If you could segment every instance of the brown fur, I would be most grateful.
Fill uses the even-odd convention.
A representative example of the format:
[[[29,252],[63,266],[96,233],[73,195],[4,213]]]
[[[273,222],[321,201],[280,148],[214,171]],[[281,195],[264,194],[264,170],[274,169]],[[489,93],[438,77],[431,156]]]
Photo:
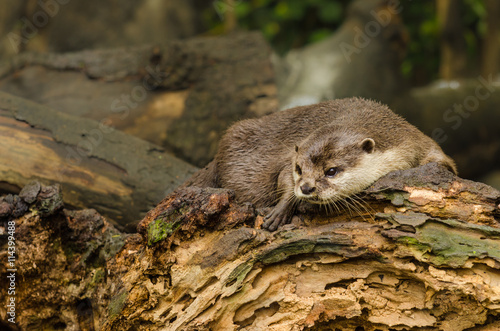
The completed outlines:
[[[329,193],[328,200],[321,200],[321,194],[327,191],[337,192],[343,186],[354,185],[356,179],[345,182],[335,183],[335,179],[325,178],[324,171],[330,167],[335,167],[346,177],[355,166],[369,167],[365,163],[379,156],[390,155],[392,162],[381,162],[384,167],[380,172],[370,169],[366,172],[369,178],[363,178],[363,169],[356,169],[357,173],[365,182],[355,183],[363,186],[361,190],[389,171],[409,168],[431,162],[440,162],[456,174],[455,164],[434,141],[386,107],[376,102],[357,98],[350,98],[330,101],[308,106],[299,107],[275,113],[261,118],[244,120],[233,125],[221,139],[218,151],[213,161],[190,180],[187,185],[221,187],[234,190],[238,200],[242,202],[251,202],[257,207],[274,207],[273,211],[268,215],[264,227],[273,230],[288,221],[294,211],[294,203],[302,187],[313,186],[316,191],[306,197],[309,202],[327,203],[335,199],[346,198],[340,193]],[[294,168],[298,165],[303,168],[300,177]],[[371,159],[366,159],[364,163],[362,158],[370,154]]]

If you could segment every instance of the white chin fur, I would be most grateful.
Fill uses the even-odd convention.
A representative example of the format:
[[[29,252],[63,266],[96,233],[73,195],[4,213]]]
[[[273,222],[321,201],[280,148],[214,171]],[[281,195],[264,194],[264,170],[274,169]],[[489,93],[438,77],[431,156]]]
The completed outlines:
[[[362,191],[377,180],[391,171],[406,169],[410,168],[410,164],[399,156],[401,154],[394,150],[389,150],[384,152],[376,152],[364,155],[356,167],[343,171],[338,177],[334,179],[335,186],[342,189],[335,190],[335,192],[324,192],[326,196],[331,196],[335,199],[342,199]]]
[[[332,180],[332,184],[336,187],[322,192],[322,196],[315,199],[294,190],[297,199],[309,202],[315,204],[327,204],[333,201],[340,200],[362,191],[377,180],[391,171],[406,169],[410,168],[410,164],[400,157],[400,153],[394,150],[389,150],[384,152],[376,152],[369,154],[364,154],[356,167],[347,169],[342,172]]]
[[[308,202],[308,203],[321,205],[330,203],[332,200],[324,199],[320,197],[316,196],[310,197],[312,196],[301,194],[303,193],[297,194],[295,193],[297,199],[301,201]],[[333,198],[333,200],[338,200],[337,199],[337,198]]]

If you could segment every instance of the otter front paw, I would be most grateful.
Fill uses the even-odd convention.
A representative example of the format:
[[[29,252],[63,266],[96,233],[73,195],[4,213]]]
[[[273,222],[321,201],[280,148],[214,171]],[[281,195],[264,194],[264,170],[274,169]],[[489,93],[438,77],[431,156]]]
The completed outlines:
[[[275,231],[279,227],[285,224],[290,222],[290,215],[291,213],[287,210],[287,206],[283,206],[277,205],[272,211],[265,216],[265,220],[262,226],[262,228],[266,229],[270,231]]]

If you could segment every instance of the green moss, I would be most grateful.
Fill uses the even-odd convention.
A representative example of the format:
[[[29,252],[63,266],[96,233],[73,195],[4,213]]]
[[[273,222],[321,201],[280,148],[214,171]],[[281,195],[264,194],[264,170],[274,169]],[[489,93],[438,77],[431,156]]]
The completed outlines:
[[[239,281],[241,282],[246,276],[253,266],[255,261],[251,260],[237,266],[231,273],[228,277],[228,279],[227,284],[231,283],[235,281]]]
[[[181,223],[181,219],[177,218],[171,222],[167,222],[160,218],[155,220],[149,224],[148,229],[148,245],[152,245],[167,238],[176,230],[180,227]]]
[[[57,251],[57,250],[61,249],[62,245],[61,246],[61,241],[60,237],[58,237],[54,239],[52,243],[52,248]]]
[[[267,264],[277,263],[281,261],[285,260],[289,257],[295,255],[309,253],[313,252],[313,250],[316,244],[315,242],[308,240],[300,240],[292,242],[285,243],[277,248],[267,252],[258,258],[262,263]]]
[[[447,224],[456,228],[465,229],[471,229],[476,231],[481,232],[488,236],[497,237],[496,239],[500,239],[500,229],[491,227],[490,226],[477,224],[467,223],[453,219],[447,219],[445,220],[439,220],[439,223]]]
[[[450,228],[443,224],[434,223],[422,229],[421,240],[431,245],[434,258],[430,258],[432,262],[439,265],[444,264],[452,266],[460,266],[464,264],[468,258],[475,257],[484,257],[488,256],[500,262],[500,241],[497,239],[489,239],[476,231],[469,229],[462,229]]]
[[[183,205],[177,209],[165,211],[159,217],[153,221],[148,225],[148,245],[150,246],[169,237],[173,233],[181,226],[185,219],[184,215],[188,214],[190,210],[190,206]]]
[[[122,249],[125,244],[125,240],[128,236],[127,234],[123,234],[119,232],[115,229],[110,229],[105,233],[104,238],[104,245],[99,253],[105,262],[106,261],[115,256],[118,251]]]
[[[396,206],[401,207],[399,206],[404,206],[405,202],[408,198],[409,197],[409,193],[398,191],[391,191],[391,192],[387,194],[387,198],[390,199],[391,203]]]
[[[122,290],[122,291],[113,297],[110,302],[108,306],[108,308],[109,318],[112,319],[120,314],[123,309],[124,308],[127,297],[127,292],[126,290]]]
[[[415,238],[407,236],[404,236],[397,239],[398,243],[403,243],[417,250],[422,253],[428,252],[431,251],[431,247],[429,245],[421,243],[420,241]]]
[[[415,237],[408,237],[404,236],[397,239],[398,242],[406,244],[410,249],[415,251],[415,256],[423,259],[435,265],[439,266],[444,265],[454,267],[462,266],[469,258],[479,258],[490,257],[500,262],[500,240],[497,235],[498,229],[459,222],[455,220],[431,220],[417,228],[417,232]]]
[[[105,276],[105,272],[103,268],[97,268],[99,269],[95,269],[93,276],[89,285],[90,287],[94,287],[95,286],[103,281]]]
[[[39,215],[46,216],[51,215],[57,210],[63,206],[62,197],[61,195],[55,195],[45,199],[41,200],[37,205],[36,203],[34,210],[36,210]]]
[[[343,235],[330,235],[330,237],[315,237],[313,236],[308,239],[290,240],[273,249],[266,252],[256,259],[265,264],[277,263],[287,259],[291,256],[302,254],[327,252],[328,253],[333,253],[341,255],[349,255],[353,253],[350,247],[352,243],[350,237]]]

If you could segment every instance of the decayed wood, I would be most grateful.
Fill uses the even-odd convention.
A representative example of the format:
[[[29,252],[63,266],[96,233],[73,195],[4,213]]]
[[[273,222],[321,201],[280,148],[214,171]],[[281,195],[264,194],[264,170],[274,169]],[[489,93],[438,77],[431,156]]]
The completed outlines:
[[[277,95],[272,66],[270,60],[271,49],[259,33],[239,33],[221,37],[206,37],[166,42],[160,45],[145,45],[123,48],[92,50],[61,54],[20,53],[7,64],[0,66],[0,90],[43,104],[62,112],[99,121],[105,119],[114,127],[127,133],[164,147],[191,163],[201,166],[209,162],[215,153],[221,135],[229,125],[239,119],[259,116],[270,113],[277,108]]]
[[[17,217],[19,257],[18,273],[23,282],[41,284],[37,296],[33,286],[22,287],[18,295],[18,324],[27,329],[58,324],[69,330],[87,327],[103,330],[323,330],[331,329],[350,330],[492,330],[499,327],[500,295],[500,192],[486,185],[461,179],[434,164],[429,164],[418,168],[390,173],[369,188],[357,213],[346,211],[334,216],[302,210],[291,224],[273,233],[259,229],[262,219],[250,205],[236,205],[232,193],[222,189],[185,188],[169,196],[145,217],[139,226],[139,234],[126,236],[115,231],[95,213],[63,211],[64,218],[53,221],[58,213],[41,215],[36,211],[43,197],[32,194],[33,188],[25,190],[19,198],[9,197],[0,200],[0,218]],[[69,266],[73,272],[64,274],[64,286],[56,270]],[[44,302],[44,314],[34,310]]]
[[[65,202],[69,205],[80,208],[94,208],[122,226],[135,223],[142,218],[145,213],[194,172],[196,168],[164,152],[162,148],[115,130],[104,123],[63,114],[41,105],[4,93],[0,91],[0,182],[9,186],[21,188],[34,178],[45,183],[62,183]]]

